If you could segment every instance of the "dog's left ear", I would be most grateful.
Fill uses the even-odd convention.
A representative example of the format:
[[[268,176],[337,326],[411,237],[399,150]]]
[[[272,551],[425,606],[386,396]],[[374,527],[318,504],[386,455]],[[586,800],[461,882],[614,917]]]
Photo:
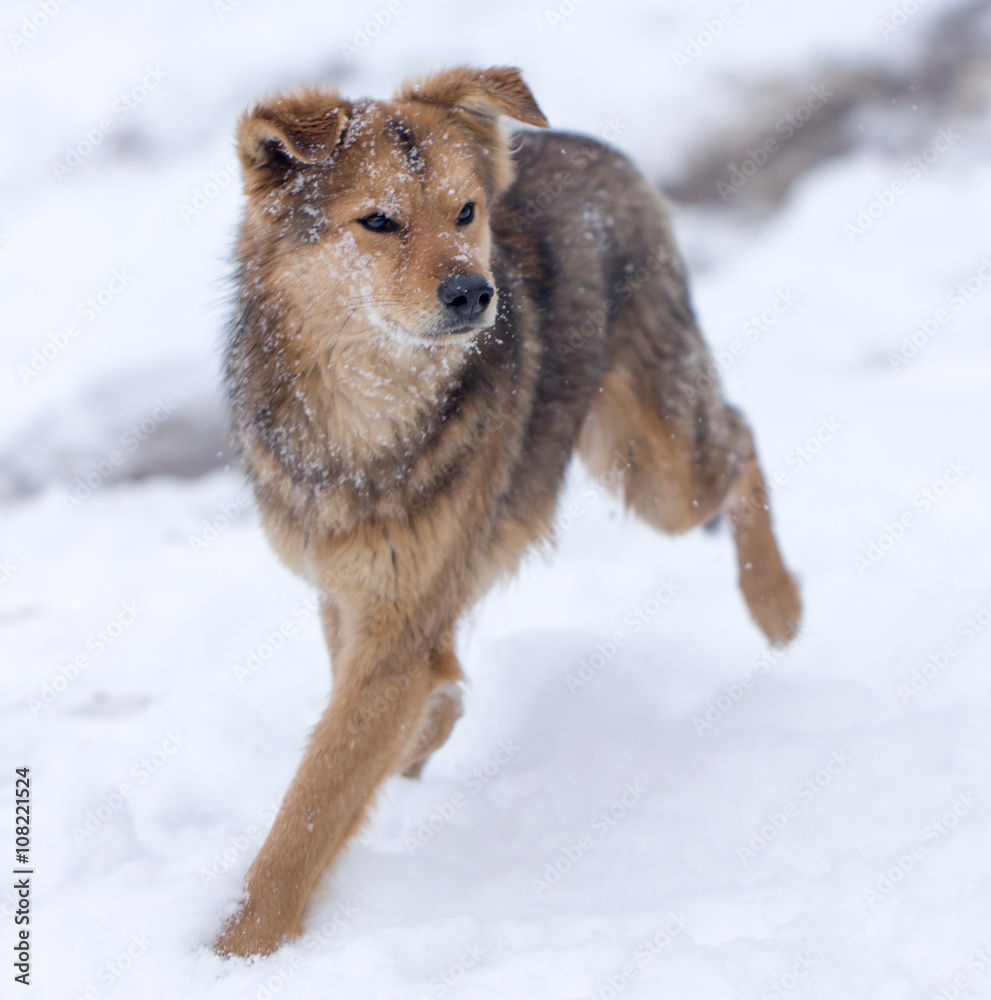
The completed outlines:
[[[499,116],[505,116],[524,123],[544,128],[549,125],[529,89],[522,79],[518,69],[510,67],[497,67],[484,70],[459,67],[420,80],[406,83],[397,96],[399,100],[422,103],[439,107],[457,116],[486,155],[479,157],[478,168],[491,197],[496,197],[508,188],[515,176],[506,133],[499,125]]]
[[[405,100],[415,100],[493,117],[501,114],[521,122],[543,128],[549,127],[549,123],[539,108],[530,90],[521,77],[519,70],[513,67],[496,67],[484,70],[460,67],[440,72],[424,79],[405,83],[398,97]]]

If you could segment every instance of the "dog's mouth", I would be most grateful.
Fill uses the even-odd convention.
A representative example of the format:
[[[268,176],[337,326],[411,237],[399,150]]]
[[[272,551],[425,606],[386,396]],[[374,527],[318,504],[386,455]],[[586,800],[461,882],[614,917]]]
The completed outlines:
[[[413,342],[425,346],[467,342],[485,330],[493,326],[496,319],[496,310],[494,302],[481,313],[470,318],[456,317],[445,317],[439,322],[435,316],[421,324],[417,322],[404,324],[393,319],[388,325],[392,336],[403,342]]]
[[[469,337],[491,326],[494,321],[494,316],[486,319],[482,319],[454,324],[446,325],[437,329],[432,337]]]
[[[445,344],[449,343],[462,342],[467,343],[486,330],[490,329],[494,323],[494,316],[487,321],[473,322],[441,327],[420,339],[427,343]]]

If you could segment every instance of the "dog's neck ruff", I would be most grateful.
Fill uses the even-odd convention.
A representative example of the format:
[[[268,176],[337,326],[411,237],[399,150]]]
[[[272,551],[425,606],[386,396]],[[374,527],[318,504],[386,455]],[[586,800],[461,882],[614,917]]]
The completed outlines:
[[[399,456],[420,445],[432,431],[443,402],[457,386],[472,341],[426,344],[421,341],[403,341],[391,339],[358,346],[354,341],[334,345],[328,352],[325,366],[321,370],[322,393],[326,401],[327,431],[330,445],[340,458],[358,468],[369,461],[378,462],[386,455]]]

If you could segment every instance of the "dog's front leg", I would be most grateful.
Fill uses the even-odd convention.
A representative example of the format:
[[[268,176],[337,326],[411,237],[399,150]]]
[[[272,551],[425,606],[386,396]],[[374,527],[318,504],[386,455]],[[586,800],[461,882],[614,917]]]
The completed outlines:
[[[237,912],[230,918],[214,947],[220,955],[271,954],[285,938],[301,934],[301,916],[316,882],[359,825],[378,785],[401,765],[415,735],[433,683],[428,643],[418,640],[393,608],[364,618],[359,628],[349,629],[339,648],[332,700],[313,733],[305,755],[263,847],[247,874],[245,895]]]

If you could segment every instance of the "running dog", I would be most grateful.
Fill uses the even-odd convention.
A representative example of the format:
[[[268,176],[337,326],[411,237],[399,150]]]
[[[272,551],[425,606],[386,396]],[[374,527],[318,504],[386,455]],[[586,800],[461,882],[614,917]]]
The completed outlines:
[[[783,644],[794,636],[801,610],[799,591],[778,553],[751,431],[740,413],[724,402],[695,319],[662,197],[622,154],[588,138],[553,132],[507,133],[502,118],[543,129],[549,125],[516,68],[456,68],[403,86],[392,101],[346,100],[331,90],[309,89],[274,97],[243,116],[237,134],[247,205],[237,244],[237,298],[224,362],[234,433],[254,489],[264,529],[280,559],[318,588],[334,689],[268,837],[247,874],[244,894],[213,946],[222,956],[268,954],[299,933],[313,887],[360,825],[377,788],[391,774],[417,775],[427,757],[444,743],[461,712],[460,669],[451,638],[457,622],[550,528],[566,468],[576,451],[594,475],[608,472],[632,510],[660,531],[679,534],[725,513],[735,539],[741,589],[753,617],[772,643]]]

